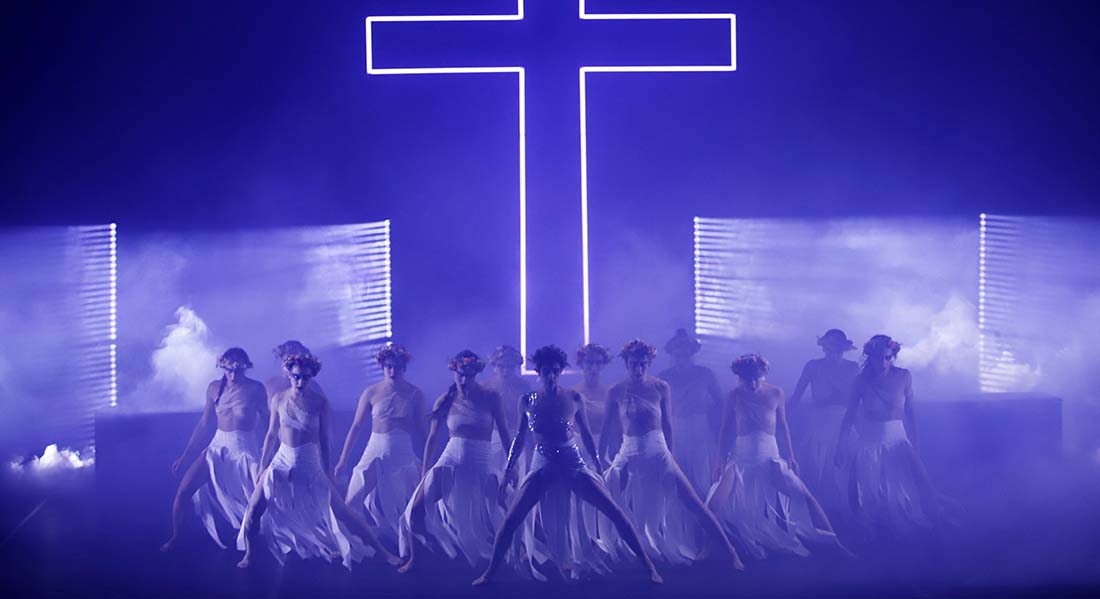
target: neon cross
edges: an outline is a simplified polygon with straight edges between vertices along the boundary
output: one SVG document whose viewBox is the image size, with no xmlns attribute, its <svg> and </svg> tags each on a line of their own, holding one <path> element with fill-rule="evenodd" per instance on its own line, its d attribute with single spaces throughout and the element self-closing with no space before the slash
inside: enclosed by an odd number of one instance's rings
<svg viewBox="0 0 1100 599">
<path fill-rule="evenodd" d="M 502 54 L 501 48 L 514 49 L 522 39 L 516 23 L 525 21 L 524 0 L 517 0 L 515 14 L 370 16 L 366 20 L 366 62 L 368 75 L 481 74 L 516 74 L 518 82 L 519 221 L 520 283 L 520 350 L 526 357 L 528 339 L 529 209 L 536 212 L 537 234 L 547 238 L 534 246 L 548 248 L 558 243 L 558 254 L 544 248 L 539 267 L 552 274 L 536 281 L 535 302 L 542 300 L 538 314 L 551 324 L 540 327 L 541 338 L 549 341 L 576 322 L 576 314 L 562 315 L 559 283 L 576 272 L 564 272 L 569 266 L 557 267 L 562 238 L 575 239 L 575 213 L 551 201 L 528 206 L 528 152 L 538 153 L 553 144 L 546 139 L 574 130 L 579 121 L 580 274 L 582 281 L 582 327 L 584 343 L 590 341 L 587 94 L 588 73 L 730 72 L 736 70 L 735 15 L 728 13 L 696 13 L 658 14 L 586 12 L 585 0 L 579 0 L 580 23 L 604 22 L 598 46 L 631 46 L 638 61 L 657 64 L 610 64 L 621 60 L 584 61 L 592 64 L 568 67 L 570 73 L 579 73 L 579 79 L 545 76 L 548 72 L 561 75 L 563 66 L 545 58 L 558 53 L 543 51 L 535 57 L 531 82 L 527 76 L 527 67 L 510 64 L 497 65 L 485 56 Z M 563 193 L 554 187 L 566 180 L 576 181 L 575 164 L 567 171 L 559 166 L 570 159 L 547 151 L 548 156 L 538 156 L 545 170 L 559 170 L 536 181 L 533 192 L 557 199 L 575 194 L 575 189 Z M 385 56 L 384 67 L 376 67 L 376 38 L 391 35 L 389 47 L 398 48 L 405 54 L 414 54 L 413 63 L 436 62 L 447 66 L 406 66 L 399 57 Z M 715 64 L 661 64 L 669 54 L 691 52 L 693 62 L 710 63 L 710 59 L 698 60 L 698 55 L 714 56 L 717 44 L 721 61 Z M 528 145 L 527 110 L 530 97 L 545 118 L 531 120 L 534 127 L 543 129 L 539 142 Z M 539 0 L 531 3 L 537 15 L 530 22 L 568 5 L 562 0 Z M 576 90 L 580 105 L 554 106 L 547 99 L 567 88 Z M 429 56 L 439 44 L 446 46 L 447 57 Z M 575 46 L 576 36 L 559 36 L 565 45 Z M 621 24 L 631 22 L 632 40 L 627 37 Z M 466 37 L 463 44 L 448 43 L 456 35 Z M 693 32 L 691 45 L 682 43 L 687 31 Z M 374 26 L 388 23 L 404 23 L 400 27 Z M 561 212 L 568 212 L 570 223 L 562 222 Z M 564 116 L 555 114 L 566 109 L 577 112 Z M 529 96 L 528 86 L 535 82 L 536 92 Z M 643 34 L 644 45 L 638 46 L 638 33 Z M 688 21 L 694 29 L 685 30 Z M 430 38 L 431 44 L 418 43 Z M 462 63 L 481 63 L 477 67 Z M 578 80 L 579 90 L 571 83 Z"/>
</svg>

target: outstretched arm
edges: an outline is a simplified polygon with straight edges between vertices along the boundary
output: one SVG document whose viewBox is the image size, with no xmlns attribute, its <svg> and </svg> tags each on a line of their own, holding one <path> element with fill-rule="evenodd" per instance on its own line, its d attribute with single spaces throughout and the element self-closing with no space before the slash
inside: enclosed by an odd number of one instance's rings
<svg viewBox="0 0 1100 599">
<path fill-rule="evenodd" d="M 192 432 L 188 442 L 180 456 L 172 465 L 172 474 L 178 474 L 183 465 L 190 463 L 198 447 L 209 443 L 213 428 L 216 428 L 217 419 L 215 410 L 216 400 L 223 390 L 227 382 L 224 377 L 218 386 L 212 385 L 208 388 L 205 405 L 199 420 Z"/>
<path fill-rule="evenodd" d="M 433 407 L 427 437 L 424 445 L 422 462 L 421 467 L 421 479 L 423 477 L 432 463 L 431 459 L 434 453 L 434 448 L 440 435 L 440 429 L 444 424 L 454 399 L 454 395 L 457 391 L 452 387 L 450 390 L 438 398 Z"/>
<path fill-rule="evenodd" d="M 371 416 L 370 395 L 367 389 L 362 393 L 358 403 L 352 424 L 346 436 L 335 470 L 336 475 L 341 475 L 347 466 L 347 461 L 352 447 L 364 429 L 368 427 L 371 423 Z"/>
<path fill-rule="evenodd" d="M 797 475 L 798 473 L 798 466 L 793 452 L 793 448 L 785 403 L 785 398 L 782 389 L 776 389 L 779 395 L 778 400 L 776 420 L 777 427 L 777 431 L 781 445 L 781 454 Z"/>
</svg>

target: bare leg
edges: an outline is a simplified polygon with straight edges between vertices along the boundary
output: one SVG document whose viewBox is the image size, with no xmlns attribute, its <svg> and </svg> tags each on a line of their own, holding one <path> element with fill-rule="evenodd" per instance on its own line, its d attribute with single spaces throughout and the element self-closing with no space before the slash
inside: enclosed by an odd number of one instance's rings
<svg viewBox="0 0 1100 599">
<path fill-rule="evenodd" d="M 363 487 L 358 490 L 355 494 L 352 494 L 350 488 L 345 500 L 345 505 L 357 514 L 363 515 L 369 525 L 377 525 L 371 515 L 364 510 L 364 500 L 378 486 L 377 472 L 377 468 L 372 467 L 363 471 Z M 353 471 L 352 477 L 356 476 L 355 469 Z"/>
<path fill-rule="evenodd" d="M 410 514 L 409 519 L 409 530 L 406 534 L 406 545 L 409 556 L 407 561 L 397 571 L 401 573 L 408 573 L 414 568 L 414 556 L 416 540 L 416 535 L 424 533 L 426 526 L 425 522 L 426 516 L 426 502 L 423 482 L 417 488 L 411 500 L 409 510 Z"/>
<path fill-rule="evenodd" d="M 245 554 L 238 564 L 238 568 L 249 568 L 253 556 L 253 550 L 258 540 L 261 518 L 266 510 L 267 500 L 263 491 L 262 484 L 257 484 L 243 519 L 241 534 L 245 543 Z"/>
<path fill-rule="evenodd" d="M 724 532 L 721 525 L 713 513 L 702 501 L 687 478 L 679 467 L 673 462 L 670 466 L 680 499 L 694 514 L 713 541 L 719 544 L 730 560 L 733 567 L 738 570 L 744 570 L 744 565 Z"/>
<path fill-rule="evenodd" d="M 651 581 L 657 584 L 664 583 L 650 558 L 645 552 L 641 544 L 635 529 L 622 509 L 614 502 L 604 484 L 593 476 L 578 475 L 574 478 L 573 485 L 574 492 L 585 501 L 591 504 L 611 521 L 620 535 L 638 558 L 643 567 L 649 573 Z"/>
<path fill-rule="evenodd" d="M 210 481 L 209 472 L 206 461 L 206 450 L 204 449 L 196 459 L 188 468 L 181 481 L 173 501 L 171 516 L 172 533 L 170 538 L 160 547 L 160 551 L 165 552 L 172 550 L 176 545 L 183 521 L 184 508 L 190 501 L 195 492 Z"/>
<path fill-rule="evenodd" d="M 351 529 L 356 534 L 360 536 L 371 546 L 376 549 L 384 560 L 391 565 L 395 566 L 400 564 L 401 560 L 390 552 L 377 538 L 370 529 L 369 525 L 365 519 L 358 511 L 351 508 L 340 500 L 338 490 L 334 482 L 330 481 L 331 488 L 330 497 L 330 502 L 335 516 Z"/>
<path fill-rule="evenodd" d="M 492 556 L 484 573 L 472 583 L 475 587 L 486 584 L 497 571 L 512 541 L 515 532 L 523 522 L 527 515 L 545 493 L 550 481 L 544 470 L 529 474 L 522 484 L 504 520 L 495 537 Z"/>
</svg>

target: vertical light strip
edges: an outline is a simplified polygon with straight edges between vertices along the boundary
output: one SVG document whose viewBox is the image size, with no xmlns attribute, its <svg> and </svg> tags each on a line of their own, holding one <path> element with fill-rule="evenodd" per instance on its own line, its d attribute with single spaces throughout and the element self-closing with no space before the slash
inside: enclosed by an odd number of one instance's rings
<svg viewBox="0 0 1100 599">
<path fill-rule="evenodd" d="M 989 362 L 986 353 L 986 320 L 985 316 L 986 294 L 986 214 L 982 212 L 979 216 L 979 232 L 978 243 L 979 247 L 978 274 L 978 299 L 979 357 L 979 387 L 983 392 L 987 392 L 987 383 L 983 376 Z"/>
<path fill-rule="evenodd" d="M 582 265 L 583 334 L 584 344 L 590 343 L 590 293 L 588 193 L 587 126 L 586 71 L 582 68 L 579 73 L 580 140 L 581 190 Z"/>
<path fill-rule="evenodd" d="M 117 224 L 112 222 L 109 226 L 109 241 L 110 269 L 109 273 L 110 289 L 110 328 L 109 332 L 110 346 L 110 372 L 111 376 L 109 402 L 110 407 L 118 407 L 118 375 L 117 360 L 118 322 L 118 286 L 117 247 Z"/>
</svg>

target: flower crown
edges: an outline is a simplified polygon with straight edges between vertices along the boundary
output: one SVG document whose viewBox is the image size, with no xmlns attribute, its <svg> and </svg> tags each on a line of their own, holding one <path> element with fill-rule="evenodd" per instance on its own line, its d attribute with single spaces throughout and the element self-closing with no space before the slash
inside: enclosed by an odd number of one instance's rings
<svg viewBox="0 0 1100 599">
<path fill-rule="evenodd" d="M 318 374 L 323 366 L 321 362 L 315 355 L 296 353 L 286 355 L 282 361 L 282 366 L 285 370 L 289 371 L 296 365 L 302 368 L 307 368 L 311 370 L 314 376 Z"/>
<path fill-rule="evenodd" d="M 610 363 L 611 357 L 609 350 L 605 347 L 596 343 L 590 343 L 583 346 L 576 351 L 576 360 L 579 365 L 587 360 L 598 362 L 604 364 Z"/>
<path fill-rule="evenodd" d="M 758 354 L 746 354 L 738 357 L 731 363 L 730 368 L 737 376 L 744 378 L 752 378 L 764 375 L 769 371 L 769 364 L 766 358 Z"/>
<path fill-rule="evenodd" d="M 867 356 L 872 356 L 885 355 L 888 351 L 893 355 L 897 355 L 903 345 L 886 335 L 879 334 L 874 336 L 867 342 L 863 345 L 863 354 Z"/>
<path fill-rule="evenodd" d="M 216 361 L 216 367 L 220 369 L 229 370 L 244 370 L 252 368 L 253 365 L 245 351 L 239 348 L 231 348 L 223 353 Z"/>
<path fill-rule="evenodd" d="M 412 355 L 404 346 L 390 342 L 382 346 L 375 356 L 376 361 L 380 365 L 387 361 L 392 361 L 398 364 L 403 365 L 407 364 L 412 359 Z"/>
<path fill-rule="evenodd" d="M 657 351 L 655 347 L 640 339 L 635 339 L 624 344 L 619 354 L 625 361 L 631 358 L 639 358 L 647 361 L 651 361 L 657 356 Z"/>
<path fill-rule="evenodd" d="M 518 350 L 513 347 L 505 345 L 506 346 L 498 346 L 492 353 L 489 359 L 489 363 L 495 365 L 500 364 L 504 364 L 520 366 L 524 364 L 524 357 Z"/>
<path fill-rule="evenodd" d="M 480 373 L 485 367 L 485 363 L 473 352 L 465 349 L 449 361 L 449 369 L 453 371 L 465 373 L 472 370 L 476 373 Z"/>
</svg>

